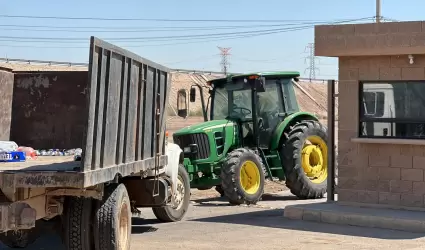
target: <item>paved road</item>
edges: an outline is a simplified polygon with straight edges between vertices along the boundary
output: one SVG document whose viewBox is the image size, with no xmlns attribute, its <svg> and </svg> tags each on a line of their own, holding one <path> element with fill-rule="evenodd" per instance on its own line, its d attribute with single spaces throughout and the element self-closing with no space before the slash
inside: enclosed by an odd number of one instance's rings
<svg viewBox="0 0 425 250">
<path fill-rule="evenodd" d="M 132 242 L 132 250 L 180 249 L 192 250 L 241 249 L 297 249 L 313 249 L 317 250 L 328 249 L 406 249 L 414 250 L 424 249 L 425 241 L 425 235 L 396 231 L 332 225 L 290 220 L 283 218 L 283 207 L 289 204 L 310 202 L 312 201 L 298 201 L 284 193 L 280 196 L 268 196 L 255 207 L 241 207 L 228 206 L 226 202 L 218 200 L 199 200 L 193 203 L 185 220 L 179 223 L 163 224 L 157 222 L 149 209 L 142 210 L 144 219 L 134 219 Z M 31 247 L 27 248 L 36 250 L 43 249 L 63 249 L 60 245 L 60 240 L 54 236 L 47 236 L 40 239 Z"/>
</svg>

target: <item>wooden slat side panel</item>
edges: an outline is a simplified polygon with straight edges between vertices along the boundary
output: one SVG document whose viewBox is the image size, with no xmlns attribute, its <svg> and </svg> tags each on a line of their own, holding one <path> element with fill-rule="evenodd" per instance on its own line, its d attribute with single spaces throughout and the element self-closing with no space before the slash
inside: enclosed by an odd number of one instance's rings
<svg viewBox="0 0 425 250">
<path fill-rule="evenodd" d="M 143 161 L 155 156 L 157 142 L 160 147 L 160 154 L 164 153 L 163 147 L 165 135 L 165 112 L 169 87 L 169 69 L 138 56 L 132 53 L 98 39 L 92 38 L 90 62 L 89 67 L 89 117 L 86 132 L 87 136 L 83 160 L 84 171 L 95 170 L 112 167 L 118 165 L 127 164 L 132 166 L 139 161 Z M 157 95 L 160 99 L 158 105 L 161 114 L 158 125 L 160 129 L 160 141 L 157 140 L 156 121 Z"/>
<path fill-rule="evenodd" d="M 152 151 L 152 135 L 153 127 L 152 129 L 153 119 L 153 108 L 152 108 L 154 100 L 153 96 L 154 96 L 153 88 L 154 82 L 154 75 L 153 68 L 149 67 L 147 67 L 146 89 L 145 90 L 146 103 L 147 105 L 144 114 L 145 117 L 144 128 L 143 148 L 144 158 L 151 157 L 153 156 Z"/>
</svg>

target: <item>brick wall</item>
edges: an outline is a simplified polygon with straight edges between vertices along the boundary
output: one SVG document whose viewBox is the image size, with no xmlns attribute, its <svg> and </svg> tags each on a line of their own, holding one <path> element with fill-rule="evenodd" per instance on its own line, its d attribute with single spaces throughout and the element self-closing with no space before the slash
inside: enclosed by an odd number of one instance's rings
<svg viewBox="0 0 425 250">
<path fill-rule="evenodd" d="M 339 201 L 390 205 L 395 206 L 418 207 L 425 207 L 425 180 L 424 176 L 425 164 L 425 146 L 412 145 L 365 144 L 352 142 L 351 139 L 357 136 L 358 124 L 358 110 L 359 80 L 384 80 L 388 79 L 399 80 L 406 79 L 410 80 L 425 79 L 425 55 L 415 55 L 415 63 L 410 65 L 406 55 L 401 56 L 339 57 L 339 78 L 340 82 L 339 91 L 339 129 L 338 133 L 339 141 L 338 153 L 340 158 L 339 164 L 338 197 Z"/>
</svg>

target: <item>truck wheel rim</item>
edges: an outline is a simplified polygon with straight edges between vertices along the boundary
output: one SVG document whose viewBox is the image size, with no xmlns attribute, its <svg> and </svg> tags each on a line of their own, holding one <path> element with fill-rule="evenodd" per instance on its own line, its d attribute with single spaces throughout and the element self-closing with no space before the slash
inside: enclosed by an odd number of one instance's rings
<svg viewBox="0 0 425 250">
<path fill-rule="evenodd" d="M 179 210 L 182 206 L 185 193 L 185 188 L 183 182 L 183 181 L 180 176 L 178 176 L 176 186 L 176 191 L 174 195 L 173 196 L 174 200 L 174 204 L 173 208 L 177 210 Z"/>
<path fill-rule="evenodd" d="M 127 204 L 123 202 L 121 208 L 120 214 L 119 229 L 119 249 L 125 250 L 127 245 L 129 229 L 128 228 L 130 217 L 129 219 L 128 212 L 128 208 Z"/>
<path fill-rule="evenodd" d="M 260 173 L 257 165 L 252 161 L 249 161 L 249 160 L 244 162 L 240 170 L 240 184 L 244 191 L 249 194 L 254 194 L 259 191 L 260 185 Z"/>
<path fill-rule="evenodd" d="M 306 141 L 306 143 L 302 150 L 301 162 L 302 160 L 302 167 L 306 175 L 310 180 L 311 182 L 316 183 L 321 183 L 327 179 L 327 146 L 325 141 L 321 137 L 317 136 L 309 136 Z"/>
</svg>

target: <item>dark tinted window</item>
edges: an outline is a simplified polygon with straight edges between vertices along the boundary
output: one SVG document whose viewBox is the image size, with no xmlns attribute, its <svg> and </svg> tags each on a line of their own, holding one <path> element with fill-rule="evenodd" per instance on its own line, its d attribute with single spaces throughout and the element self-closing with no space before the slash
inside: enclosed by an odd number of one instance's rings
<svg viewBox="0 0 425 250">
<path fill-rule="evenodd" d="M 362 83 L 361 87 L 359 112 L 360 118 L 360 128 L 359 135 L 365 137 L 383 137 L 406 138 L 425 138 L 425 81 L 400 81 L 395 82 L 375 83 L 372 82 Z"/>
</svg>

